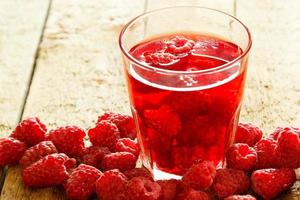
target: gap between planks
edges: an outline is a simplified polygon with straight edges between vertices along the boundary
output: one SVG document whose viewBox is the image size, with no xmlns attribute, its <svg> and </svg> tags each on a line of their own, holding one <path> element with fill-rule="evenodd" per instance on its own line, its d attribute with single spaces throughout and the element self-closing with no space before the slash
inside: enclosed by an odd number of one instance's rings
<svg viewBox="0 0 300 200">
<path fill-rule="evenodd" d="M 46 26 L 50 12 L 52 3 L 52 0 L 49 0 L 48 7 L 46 13 L 45 19 L 44 20 L 42 29 L 39 40 L 37 49 L 36 50 L 34 57 L 34 61 L 30 75 L 28 84 L 26 90 L 22 105 L 20 114 L 19 115 L 19 120 L 18 120 L 20 123 L 23 117 L 24 112 L 27 100 L 30 93 L 30 89 L 32 84 L 32 81 L 35 73 L 37 62 L 37 58 L 38 60 L 39 54 L 40 46 L 43 40 L 44 33 L 46 28 Z"/>
</svg>

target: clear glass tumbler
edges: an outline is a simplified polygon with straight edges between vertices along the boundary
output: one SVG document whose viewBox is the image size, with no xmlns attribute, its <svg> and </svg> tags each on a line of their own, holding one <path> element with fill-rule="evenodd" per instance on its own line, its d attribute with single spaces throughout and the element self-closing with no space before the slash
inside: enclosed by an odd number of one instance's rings
<svg viewBox="0 0 300 200">
<path fill-rule="evenodd" d="M 235 131 L 237 126 L 244 89 L 246 75 L 247 59 L 252 44 L 250 32 L 244 24 L 233 16 L 217 10 L 207 8 L 186 6 L 165 8 L 143 14 L 130 21 L 123 29 L 120 34 L 119 43 L 123 56 L 131 107 L 138 133 L 138 140 L 142 150 L 141 158 L 144 166 L 152 172 L 155 179 L 181 178 L 182 174 L 194 163 L 204 159 L 213 162 L 215 166 L 220 168 L 224 166 L 224 158 L 226 150 L 234 140 Z"/>
</svg>

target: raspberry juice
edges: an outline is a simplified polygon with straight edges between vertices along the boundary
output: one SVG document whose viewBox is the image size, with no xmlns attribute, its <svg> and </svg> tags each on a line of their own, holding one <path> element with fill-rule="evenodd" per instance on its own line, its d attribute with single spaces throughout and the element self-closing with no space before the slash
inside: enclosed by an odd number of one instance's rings
<svg viewBox="0 0 300 200">
<path fill-rule="evenodd" d="M 223 167 L 225 152 L 233 140 L 236 124 L 238 120 L 245 79 L 245 61 L 226 66 L 230 62 L 236 59 L 243 53 L 240 47 L 226 40 L 215 36 L 192 33 L 177 33 L 175 34 L 161 35 L 144 41 L 131 48 L 130 53 L 134 58 L 143 63 L 143 67 L 132 64 L 126 67 L 126 71 L 132 111 L 136 121 L 138 132 L 138 139 L 141 145 L 143 164 L 152 171 L 155 179 L 165 179 L 168 174 L 170 178 L 178 178 L 194 163 L 203 160 L 212 161 L 216 167 Z"/>
</svg>

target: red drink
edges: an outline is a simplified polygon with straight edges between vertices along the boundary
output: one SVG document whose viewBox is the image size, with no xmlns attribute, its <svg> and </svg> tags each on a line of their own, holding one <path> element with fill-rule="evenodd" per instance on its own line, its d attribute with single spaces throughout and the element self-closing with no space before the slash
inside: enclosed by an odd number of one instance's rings
<svg viewBox="0 0 300 200">
<path fill-rule="evenodd" d="M 127 68 L 128 85 L 132 109 L 137 122 L 139 133 L 139 141 L 142 147 L 142 157 L 143 163 L 153 170 L 157 170 L 171 174 L 181 175 L 195 162 L 199 160 L 209 160 L 219 167 L 223 165 L 225 151 L 233 139 L 234 129 L 238 119 L 245 80 L 245 69 L 246 61 L 226 66 L 228 62 L 233 61 L 243 53 L 240 47 L 228 41 L 213 36 L 194 34 L 179 33 L 156 37 L 138 44 L 132 48 L 129 52 L 133 57 L 149 66 L 145 68 L 131 64 Z M 160 73 L 153 74 L 153 70 Z"/>
</svg>

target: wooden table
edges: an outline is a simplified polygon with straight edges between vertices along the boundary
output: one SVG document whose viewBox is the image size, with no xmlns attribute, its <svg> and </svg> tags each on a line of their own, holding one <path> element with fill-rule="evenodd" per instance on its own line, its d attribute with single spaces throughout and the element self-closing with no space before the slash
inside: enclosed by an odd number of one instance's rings
<svg viewBox="0 0 300 200">
<path fill-rule="evenodd" d="M 223 10 L 236 16 L 248 25 L 253 35 L 253 46 L 249 66 L 246 94 L 242 111 L 242 120 L 251 121 L 262 127 L 266 135 L 278 125 L 300 125 L 300 27 L 300 5 L 299 0 L 284 1 L 280 0 L 191 0 L 187 1 L 181 0 L 69 0 L 0 0 L 0 137 L 8 136 L 15 125 L 24 117 L 33 115 L 39 117 L 52 128 L 59 125 L 74 124 L 87 128 L 94 122 L 99 114 L 106 110 L 128 113 L 129 109 L 122 71 L 122 64 L 121 57 L 117 42 L 119 32 L 125 23 L 134 16 L 145 11 L 160 7 L 175 5 L 199 5 Z M 38 190 L 30 190 L 25 188 L 20 178 L 20 171 L 16 166 L 7 170 L 1 194 L 0 200 L 66 199 L 60 188 L 50 188 Z M 299 190 L 297 195 L 291 195 L 284 199 L 300 199 Z"/>
</svg>

